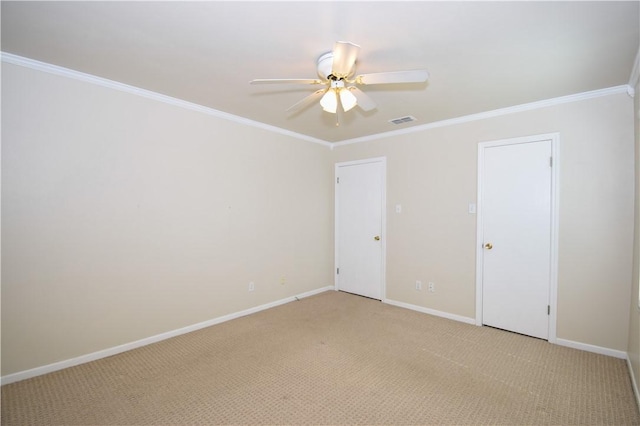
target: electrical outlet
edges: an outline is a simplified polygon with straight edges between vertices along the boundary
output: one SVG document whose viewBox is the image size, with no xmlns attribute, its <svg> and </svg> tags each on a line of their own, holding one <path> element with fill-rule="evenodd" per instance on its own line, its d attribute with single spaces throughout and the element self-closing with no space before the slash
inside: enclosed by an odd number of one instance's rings
<svg viewBox="0 0 640 426">
<path fill-rule="evenodd" d="M 433 282 L 429 282 L 428 285 L 428 291 L 431 292 L 435 292 L 435 284 Z"/>
<path fill-rule="evenodd" d="M 248 287 L 248 291 L 251 292 L 255 290 L 255 285 L 253 281 L 249 283 Z"/>
<path fill-rule="evenodd" d="M 415 288 L 417 291 L 421 291 L 422 289 L 422 282 L 418 280 L 415 283 Z"/>
</svg>

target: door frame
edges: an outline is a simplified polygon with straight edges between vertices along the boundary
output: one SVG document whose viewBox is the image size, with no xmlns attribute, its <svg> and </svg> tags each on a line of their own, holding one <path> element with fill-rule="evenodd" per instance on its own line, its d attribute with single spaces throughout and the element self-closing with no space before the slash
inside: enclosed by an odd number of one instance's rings
<svg viewBox="0 0 640 426">
<path fill-rule="evenodd" d="M 559 195 L 559 188 L 560 164 L 559 151 L 560 137 L 559 133 L 544 134 L 483 142 L 478 143 L 477 188 L 477 226 L 476 249 L 476 326 L 483 326 L 483 258 L 484 254 L 483 245 L 484 238 L 483 231 L 483 204 L 482 196 L 483 192 L 484 150 L 493 147 L 544 141 L 550 140 L 552 161 L 551 176 L 551 237 L 550 242 L 551 246 L 549 302 L 550 307 L 549 320 L 548 341 L 556 344 L 557 312 L 558 257 Z"/>
<path fill-rule="evenodd" d="M 386 157 L 377 157 L 372 158 L 343 162 L 335 163 L 334 182 L 334 265 L 334 288 L 336 291 L 340 290 L 339 285 L 338 273 L 339 257 L 339 226 L 340 222 L 339 213 L 339 187 L 338 180 L 340 167 L 353 166 L 372 163 L 380 163 L 382 168 L 381 209 L 381 259 L 380 282 L 381 287 L 380 291 L 382 303 L 386 301 L 386 204 L 386 184 L 387 162 Z"/>
</svg>

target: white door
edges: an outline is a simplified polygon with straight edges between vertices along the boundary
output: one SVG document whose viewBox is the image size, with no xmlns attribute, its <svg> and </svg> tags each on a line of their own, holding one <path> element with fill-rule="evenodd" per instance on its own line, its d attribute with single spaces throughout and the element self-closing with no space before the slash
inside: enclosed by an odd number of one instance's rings
<svg viewBox="0 0 640 426">
<path fill-rule="evenodd" d="M 549 317 L 552 245 L 552 140 L 543 140 L 520 143 L 481 147 L 483 162 L 480 166 L 482 231 L 481 247 L 482 263 L 482 324 L 545 339 L 549 337 Z"/>
<path fill-rule="evenodd" d="M 385 162 L 383 158 L 367 161 L 336 164 L 336 286 L 339 290 L 381 300 L 383 295 L 383 229 Z"/>
</svg>

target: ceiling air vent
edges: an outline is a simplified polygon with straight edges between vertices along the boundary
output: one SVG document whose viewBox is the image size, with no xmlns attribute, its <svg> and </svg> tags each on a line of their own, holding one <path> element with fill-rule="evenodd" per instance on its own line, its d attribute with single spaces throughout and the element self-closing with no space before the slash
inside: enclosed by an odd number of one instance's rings
<svg viewBox="0 0 640 426">
<path fill-rule="evenodd" d="M 394 119 L 388 121 L 393 124 L 397 125 L 405 123 L 410 122 L 416 121 L 416 118 L 412 116 L 407 116 L 398 118 Z"/>
</svg>

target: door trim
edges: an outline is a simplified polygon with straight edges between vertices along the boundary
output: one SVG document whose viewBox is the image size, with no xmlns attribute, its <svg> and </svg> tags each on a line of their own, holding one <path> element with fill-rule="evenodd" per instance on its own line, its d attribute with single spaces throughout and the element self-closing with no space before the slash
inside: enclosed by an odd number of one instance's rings
<svg viewBox="0 0 640 426">
<path fill-rule="evenodd" d="M 482 245 L 484 240 L 483 231 L 482 202 L 483 184 L 482 180 L 484 159 L 484 150 L 491 147 L 520 144 L 550 140 L 553 163 L 551 174 L 551 244 L 549 306 L 550 304 L 548 339 L 549 343 L 556 343 L 557 315 L 558 254 L 559 197 L 559 176 L 560 164 L 559 151 L 560 137 L 559 133 L 544 134 L 478 143 L 477 188 L 477 223 L 476 252 L 476 316 L 475 323 L 478 327 L 483 325 L 483 301 L 482 297 L 483 291 L 483 258 L 484 252 Z"/>
<path fill-rule="evenodd" d="M 386 204 L 386 183 L 387 161 L 386 157 L 377 157 L 373 158 L 335 163 L 334 180 L 334 279 L 334 288 L 336 291 L 340 290 L 338 282 L 338 275 L 337 270 L 339 262 L 339 187 L 337 181 L 339 173 L 339 168 L 341 167 L 373 163 L 381 163 L 382 172 L 381 217 L 381 277 L 380 281 L 381 285 L 380 293 L 382 302 L 386 302 Z"/>
</svg>

